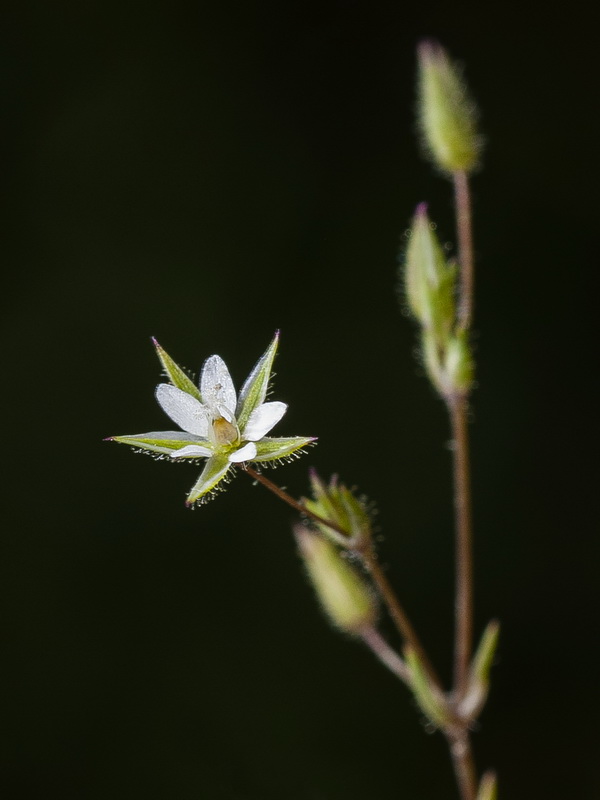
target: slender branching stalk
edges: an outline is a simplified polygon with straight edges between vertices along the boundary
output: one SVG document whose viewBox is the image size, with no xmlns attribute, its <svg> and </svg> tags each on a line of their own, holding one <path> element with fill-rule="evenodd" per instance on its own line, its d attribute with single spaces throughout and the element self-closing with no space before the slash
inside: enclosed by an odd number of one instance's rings
<svg viewBox="0 0 600 800">
<path fill-rule="evenodd" d="M 365 568 L 369 573 L 378 592 L 405 643 L 416 652 L 434 685 L 441 691 L 440 682 L 408 616 L 389 582 L 374 553 L 370 542 L 356 542 L 354 546 L 345 545 L 347 549 L 352 550 L 361 560 Z M 337 524 L 315 513 L 300 501 L 295 499 L 284 490 L 262 474 L 246 463 L 245 471 L 253 480 L 257 481 L 283 501 L 300 513 L 342 535 L 347 543 L 352 540 L 350 532 L 344 530 Z"/>
<path fill-rule="evenodd" d="M 405 662 L 401 657 L 385 640 L 374 626 L 369 626 L 361 631 L 360 636 L 363 641 L 380 661 L 393 673 L 401 680 L 410 687 L 410 672 Z"/>
<path fill-rule="evenodd" d="M 207 459 L 186 500 L 189 507 L 203 502 L 234 474 L 236 466 L 305 518 L 293 527 L 297 544 L 320 603 L 335 628 L 361 639 L 381 663 L 409 687 L 421 711 L 446 737 L 461 800 L 493 800 L 496 796 L 496 774 L 488 771 L 479 784 L 469 734 L 489 692 L 489 675 L 498 638 L 498 621 L 490 621 L 473 656 L 473 565 L 468 414 L 474 373 L 470 344 L 474 302 L 474 257 L 469 175 L 478 164 L 481 144 L 476 125 L 477 110 L 469 97 L 461 72 L 435 42 L 423 42 L 419 48 L 419 121 L 425 147 L 437 168 L 453 180 L 459 265 L 449 259 L 436 236 L 424 202 L 417 207 L 408 239 L 403 275 L 404 297 L 419 327 L 422 358 L 427 376 L 447 407 L 451 428 L 455 521 L 455 599 L 453 683 L 446 693 L 422 644 L 376 555 L 367 503 L 333 477 L 327 485 L 311 472 L 312 498 L 296 499 L 260 472 L 260 465 L 297 455 L 314 442 L 314 437 L 270 437 L 266 435 L 286 413 L 285 403 L 266 400 L 279 337 L 277 333 L 237 394 L 225 361 L 215 354 L 205 361 L 198 387 L 155 340 L 156 351 L 168 382 L 157 386 L 156 400 L 182 431 L 157 431 L 108 438 L 174 460 Z M 384 604 L 403 642 L 402 656 L 394 650 L 376 628 L 379 606 L 375 593 Z"/>
</svg>

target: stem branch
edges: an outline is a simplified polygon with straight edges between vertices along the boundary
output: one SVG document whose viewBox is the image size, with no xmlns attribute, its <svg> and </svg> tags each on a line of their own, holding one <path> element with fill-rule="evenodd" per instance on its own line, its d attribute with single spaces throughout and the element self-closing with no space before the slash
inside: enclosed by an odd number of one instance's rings
<svg viewBox="0 0 600 800">
<path fill-rule="evenodd" d="M 429 659 L 409 619 L 376 558 L 369 543 L 359 543 L 354 550 L 361 559 L 365 567 L 369 572 L 378 591 L 404 641 L 415 651 L 433 683 L 442 691 L 441 683 L 430 663 Z M 349 533 L 334 523 L 309 510 L 304 504 L 294 498 L 262 474 L 246 464 L 244 469 L 250 477 L 259 482 L 286 503 L 297 511 L 328 527 L 343 537 L 347 547 L 351 550 Z"/>
<path fill-rule="evenodd" d="M 361 631 L 361 637 L 363 641 L 383 664 L 402 681 L 410 687 L 410 673 L 406 664 L 399 654 L 389 646 L 375 627 L 370 626 Z"/>
</svg>

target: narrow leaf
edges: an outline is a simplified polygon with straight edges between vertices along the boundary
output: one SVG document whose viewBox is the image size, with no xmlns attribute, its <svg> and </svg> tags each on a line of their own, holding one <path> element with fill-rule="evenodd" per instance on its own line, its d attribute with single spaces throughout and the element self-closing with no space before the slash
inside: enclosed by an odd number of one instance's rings
<svg viewBox="0 0 600 800">
<path fill-rule="evenodd" d="M 413 647 L 405 647 L 405 657 L 410 673 L 410 685 L 418 705 L 427 718 L 438 728 L 444 728 L 449 721 L 449 717 L 444 697 L 435 686 L 431 684 L 426 671 Z"/>
<path fill-rule="evenodd" d="M 491 772 L 487 772 L 483 777 L 481 782 L 477 796 L 477 800 L 497 800 L 497 781 L 495 773 Z"/>
</svg>

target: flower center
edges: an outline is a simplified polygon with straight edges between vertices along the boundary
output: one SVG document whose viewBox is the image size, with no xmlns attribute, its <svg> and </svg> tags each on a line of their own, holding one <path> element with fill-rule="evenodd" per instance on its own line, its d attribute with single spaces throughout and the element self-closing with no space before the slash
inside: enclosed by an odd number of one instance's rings
<svg viewBox="0 0 600 800">
<path fill-rule="evenodd" d="M 220 445 L 229 445 L 236 444 L 239 440 L 239 433 L 237 427 L 228 421 L 224 417 L 220 416 L 212 421 L 212 431 L 215 444 Z"/>
</svg>

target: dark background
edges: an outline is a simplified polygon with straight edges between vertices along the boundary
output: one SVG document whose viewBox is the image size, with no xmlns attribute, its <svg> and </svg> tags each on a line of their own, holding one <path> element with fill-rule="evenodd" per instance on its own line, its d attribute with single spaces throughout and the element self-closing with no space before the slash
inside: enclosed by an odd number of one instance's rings
<svg viewBox="0 0 600 800">
<path fill-rule="evenodd" d="M 598 797 L 598 625 L 595 411 L 597 288 L 597 41 L 585 8 L 465 2 L 249 2 L 241 5 L 155 1 L 146 3 L 8 3 L 1 27 L 3 333 L 5 477 L 3 481 L 1 785 L 7 798 L 203 798 L 219 800 L 424 800 L 456 797 L 443 739 L 427 733 L 407 693 L 361 646 L 330 632 L 303 577 L 288 528 L 294 514 L 242 475 L 214 502 L 192 514 L 182 503 L 198 469 L 159 463 L 101 441 L 104 436 L 170 427 L 152 396 L 160 371 L 149 338 L 153 334 L 180 363 L 195 369 L 214 351 L 226 358 L 238 386 L 278 326 L 282 333 L 275 397 L 291 403 L 278 434 L 318 435 L 321 443 L 303 460 L 272 475 L 297 495 L 306 491 L 308 465 L 340 475 L 378 502 L 382 560 L 441 671 L 449 675 L 452 608 L 452 514 L 446 416 L 413 358 L 416 331 L 398 310 L 396 265 L 403 234 L 416 203 L 427 199 L 444 241 L 454 240 L 450 186 L 420 158 L 414 135 L 414 48 L 421 36 L 436 36 L 465 63 L 488 141 L 483 171 L 473 180 L 478 260 L 476 341 L 479 364 L 472 425 L 477 567 L 477 630 L 495 615 L 503 622 L 493 693 L 476 736 L 478 765 L 498 767 L 504 799 Z"/>
</svg>

